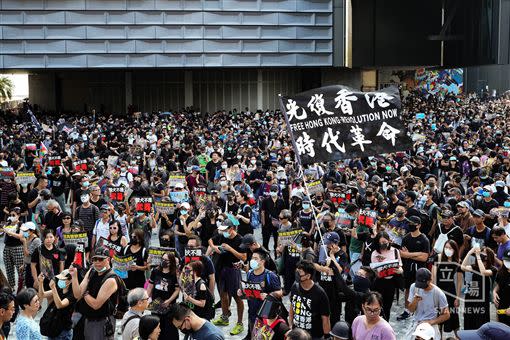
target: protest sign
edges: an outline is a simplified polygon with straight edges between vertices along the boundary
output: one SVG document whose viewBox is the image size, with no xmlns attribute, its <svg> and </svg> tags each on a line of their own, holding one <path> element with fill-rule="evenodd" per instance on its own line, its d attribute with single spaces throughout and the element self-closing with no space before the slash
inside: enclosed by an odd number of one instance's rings
<svg viewBox="0 0 510 340">
<path fill-rule="evenodd" d="M 118 160 L 118 156 L 109 155 L 107 161 L 107 165 L 114 167 L 117 165 Z"/>
<path fill-rule="evenodd" d="M 324 188 L 320 180 L 317 180 L 307 183 L 308 191 L 309 195 L 314 196 L 318 193 L 320 193 L 324 192 Z"/>
<path fill-rule="evenodd" d="M 59 156 L 52 156 L 48 157 L 48 165 L 52 167 L 59 166 L 61 166 L 61 157 Z"/>
<path fill-rule="evenodd" d="M 377 213 L 376 211 L 368 210 L 361 210 L 358 217 L 357 224 L 365 226 L 370 228 L 376 223 L 377 217 Z"/>
<path fill-rule="evenodd" d="M 339 213 L 337 218 L 336 223 L 339 228 L 343 230 L 350 230 L 352 226 L 352 221 L 354 218 L 352 217 L 342 209 Z"/>
<path fill-rule="evenodd" d="M 186 247 L 185 250 L 184 254 L 185 258 L 185 264 L 195 261 L 200 261 L 203 254 L 202 249 L 203 248 L 194 248 Z"/>
<path fill-rule="evenodd" d="M 155 202 L 155 208 L 157 212 L 167 214 L 173 214 L 175 210 L 176 206 L 176 204 L 172 202 Z"/>
<path fill-rule="evenodd" d="M 285 246 L 293 244 L 295 239 L 303 230 L 299 228 L 300 229 L 292 229 L 285 231 L 278 231 L 278 245 L 279 245 Z"/>
<path fill-rule="evenodd" d="M 152 210 L 152 202 L 153 204 L 152 198 L 148 197 L 143 197 L 145 198 L 135 198 L 135 204 L 136 212 L 150 213 Z"/>
<path fill-rule="evenodd" d="M 374 262 L 370 263 L 370 267 L 375 270 L 378 274 L 378 278 L 383 278 L 391 276 L 398 274 L 398 269 L 400 266 L 399 259 L 394 259 L 396 260 L 391 260 L 380 262 Z"/>
<path fill-rule="evenodd" d="M 88 244 L 88 240 L 87 233 L 85 232 L 71 232 L 67 233 L 63 233 L 63 240 L 66 245 L 69 244 L 74 244 L 83 243 L 87 248 Z"/>
<path fill-rule="evenodd" d="M 346 200 L 348 203 L 351 199 L 352 195 L 350 190 L 349 190 L 345 192 L 331 191 L 329 192 L 330 200 L 334 203 L 343 204 Z"/>
<path fill-rule="evenodd" d="M 25 144 L 25 149 L 29 151 L 36 151 L 37 149 L 37 145 L 34 143 L 29 143 Z"/>
<path fill-rule="evenodd" d="M 45 257 L 39 252 L 39 258 L 40 272 L 42 273 L 45 278 L 50 279 L 50 280 L 54 278 L 54 274 L 53 265 L 51 260 Z"/>
<path fill-rule="evenodd" d="M 132 174 L 133 175 L 138 175 L 139 173 L 139 167 L 137 166 L 129 166 L 128 168 L 128 172 Z"/>
<path fill-rule="evenodd" d="M 0 179 L 11 179 L 15 176 L 14 171 L 12 167 L 0 167 Z"/>
<path fill-rule="evenodd" d="M 87 265 L 86 266 L 85 255 L 85 247 L 84 243 L 80 243 L 76 244 L 74 260 L 73 259 L 73 264 L 78 267 L 86 269 Z"/>
<path fill-rule="evenodd" d="M 110 252 L 110 257 L 112 257 L 117 254 L 120 254 L 122 250 L 122 246 L 118 245 L 116 245 L 110 241 L 109 241 L 103 237 L 100 237 L 100 238 L 97 243 L 98 246 L 101 246 L 107 248 Z"/>
<path fill-rule="evenodd" d="M 125 188 L 122 186 L 118 187 L 109 187 L 110 194 L 109 198 L 113 201 L 121 202 L 125 200 Z"/>
<path fill-rule="evenodd" d="M 424 119 L 425 119 L 425 113 L 416 113 L 416 118 L 417 120 Z"/>
<path fill-rule="evenodd" d="M 26 184 L 26 185 L 34 183 L 36 180 L 35 173 L 33 172 L 17 172 L 16 175 L 15 180 L 17 184 L 22 185 Z"/>
<path fill-rule="evenodd" d="M 194 272 L 185 266 L 178 278 L 178 283 L 181 289 L 181 291 L 191 296 L 194 296 L 195 288 Z"/>
<path fill-rule="evenodd" d="M 147 308 L 152 314 L 161 315 L 166 315 L 170 309 L 170 305 L 164 305 L 164 300 L 161 298 L 157 298 L 153 300 L 152 300 L 148 307 Z M 168 291 L 168 283 L 166 280 L 162 280 L 155 286 L 155 290 L 156 289 L 164 291 Z"/>
<path fill-rule="evenodd" d="M 262 288 L 260 283 L 253 283 L 242 281 L 241 280 L 242 292 L 242 297 L 247 299 L 251 299 L 262 300 L 261 294 L 262 292 Z"/>
<path fill-rule="evenodd" d="M 75 171 L 87 171 L 88 168 L 87 163 L 85 160 L 81 160 L 73 162 L 73 164 Z"/>
<path fill-rule="evenodd" d="M 130 267 L 135 264 L 135 259 L 132 255 L 126 256 L 113 255 L 111 262 L 112 264 L 112 268 L 117 275 L 119 275 L 120 278 L 125 279 L 128 277 L 128 272 Z"/>
<path fill-rule="evenodd" d="M 175 249 L 173 248 L 162 247 L 158 247 L 151 246 L 148 250 L 148 264 L 151 266 L 158 266 L 161 264 L 162 258 L 163 255 L 169 252 L 174 252 L 175 254 Z"/>
<path fill-rule="evenodd" d="M 189 196 L 187 191 L 179 191 L 175 192 L 171 192 L 170 191 L 169 196 L 172 202 L 177 203 L 187 202 L 189 200 Z"/>
<path fill-rule="evenodd" d="M 400 116 L 401 105 L 400 96 L 397 88 L 393 86 L 374 92 L 361 92 L 341 85 L 334 85 L 306 91 L 292 96 L 280 97 L 281 108 L 285 115 L 287 126 L 292 137 L 294 148 L 302 164 L 306 164 L 344 159 L 352 159 L 358 157 L 364 157 L 410 149 L 412 145 Z"/>
<path fill-rule="evenodd" d="M 175 187 L 176 184 L 180 183 L 184 185 L 184 187 L 186 183 L 185 180 L 185 176 L 179 173 L 171 173 L 169 176 L 168 181 L 167 183 L 168 187 Z"/>
</svg>

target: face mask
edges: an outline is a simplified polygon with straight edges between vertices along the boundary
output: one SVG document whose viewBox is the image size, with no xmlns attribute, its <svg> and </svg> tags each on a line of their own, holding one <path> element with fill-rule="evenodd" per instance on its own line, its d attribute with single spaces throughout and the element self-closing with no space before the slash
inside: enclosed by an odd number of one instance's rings
<svg viewBox="0 0 510 340">
<path fill-rule="evenodd" d="M 310 208 L 310 204 L 305 203 L 302 205 L 303 209 L 305 209 L 306 210 Z"/>
<path fill-rule="evenodd" d="M 271 197 L 275 197 L 279 194 L 276 192 L 275 192 L 271 191 L 270 194 Z"/>
<path fill-rule="evenodd" d="M 506 202 L 508 201 L 504 202 L 504 207 L 509 208 L 510 208 L 510 202 Z"/>
<path fill-rule="evenodd" d="M 138 239 L 135 237 L 133 237 L 130 241 L 131 244 L 138 244 Z"/>
<path fill-rule="evenodd" d="M 82 203 L 84 203 L 88 202 L 90 198 L 89 195 L 83 195 L 82 197 L 81 195 L 81 199 L 80 197 Z"/>
<path fill-rule="evenodd" d="M 162 260 L 161 265 L 162 268 L 168 268 L 169 266 L 169 261 L 167 260 Z"/>
<path fill-rule="evenodd" d="M 11 216 L 7 218 L 7 221 L 10 222 L 16 221 L 16 218 Z"/>
<path fill-rule="evenodd" d="M 508 269 L 510 269 L 510 261 L 506 260 L 503 261 L 505 267 Z"/>
<path fill-rule="evenodd" d="M 482 197 L 490 197 L 490 193 L 486 191 L 484 191 L 482 195 L 484 196 Z"/>
<path fill-rule="evenodd" d="M 452 249 L 444 249 L 444 254 L 448 257 L 449 257 L 453 256 L 454 252 Z"/>
<path fill-rule="evenodd" d="M 257 164 L 256 163 L 256 160 L 252 160 L 249 162 L 253 165 Z"/>
<path fill-rule="evenodd" d="M 258 269 L 259 268 L 259 264 L 256 260 L 252 259 L 250 261 L 250 268 L 254 270 Z"/>
<path fill-rule="evenodd" d="M 389 244 L 387 243 L 382 243 L 381 245 L 380 243 L 380 248 L 381 250 L 385 250 L 389 249 Z"/>
<path fill-rule="evenodd" d="M 170 245 L 170 240 L 164 240 L 164 239 L 160 241 L 160 245 L 163 247 L 169 247 Z"/>
<path fill-rule="evenodd" d="M 399 218 L 404 216 L 404 213 L 402 212 L 396 212 L 396 216 L 399 217 Z"/>
<path fill-rule="evenodd" d="M 180 210 L 180 214 L 182 215 L 186 215 L 188 213 L 187 210 Z"/>
<path fill-rule="evenodd" d="M 66 287 L 66 281 L 64 280 L 58 280 L 58 284 L 57 282 L 58 288 L 63 289 Z"/>
<path fill-rule="evenodd" d="M 126 172 L 126 168 L 123 167 L 119 170 L 121 170 L 121 172 Z"/>
<path fill-rule="evenodd" d="M 220 181 L 220 184 L 223 188 L 223 186 L 227 186 L 227 181 Z"/>
<path fill-rule="evenodd" d="M 103 269 L 98 270 L 94 268 L 96 271 L 96 272 L 101 273 L 107 270 L 107 268 L 105 267 L 101 268 Z"/>
<path fill-rule="evenodd" d="M 86 181 L 82 183 L 83 188 L 84 187 L 88 187 L 90 183 L 87 181 Z"/>
<path fill-rule="evenodd" d="M 222 233 L 223 237 L 225 238 L 229 238 L 230 237 L 230 233 L 227 231 L 223 232 Z"/>
<path fill-rule="evenodd" d="M 29 232 L 28 231 L 24 231 L 23 233 L 23 237 L 26 238 L 30 237 L 29 236 Z"/>
<path fill-rule="evenodd" d="M 354 275 L 352 282 L 353 282 L 353 287 L 356 292 L 365 292 L 369 290 L 370 286 L 370 281 L 366 278 L 358 275 Z"/>
<path fill-rule="evenodd" d="M 138 212 L 137 215 L 139 217 L 141 217 L 145 214 L 142 212 Z"/>
<path fill-rule="evenodd" d="M 228 165 L 226 164 L 222 164 L 221 167 L 223 169 L 227 169 Z"/>
<path fill-rule="evenodd" d="M 408 228 L 409 232 L 413 232 L 417 230 L 417 226 L 415 225 L 409 225 Z"/>
<path fill-rule="evenodd" d="M 305 281 L 300 278 L 302 278 L 300 274 L 296 271 L 295 274 L 295 281 L 299 283 Z"/>
<path fill-rule="evenodd" d="M 285 157 L 285 161 L 288 162 L 292 161 L 291 160 L 291 158 L 289 157 Z"/>
</svg>

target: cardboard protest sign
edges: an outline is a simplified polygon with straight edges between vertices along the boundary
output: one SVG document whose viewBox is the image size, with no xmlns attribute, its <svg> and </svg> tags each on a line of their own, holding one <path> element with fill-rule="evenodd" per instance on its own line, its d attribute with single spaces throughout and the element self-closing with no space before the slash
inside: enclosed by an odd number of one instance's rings
<svg viewBox="0 0 510 340">
<path fill-rule="evenodd" d="M 50 280 L 54 278 L 54 273 L 52 261 L 43 256 L 40 252 L 39 255 L 39 259 L 40 271 L 46 278 L 50 279 Z M 58 256 L 60 254 L 54 254 Z"/>
<path fill-rule="evenodd" d="M 295 239 L 298 235 L 300 235 L 303 230 L 299 228 L 300 229 L 293 229 L 286 231 L 278 231 L 278 245 L 286 246 L 289 245 L 293 244 Z"/>
<path fill-rule="evenodd" d="M 161 264 L 162 258 L 163 255 L 169 252 L 174 252 L 175 254 L 175 249 L 173 248 L 161 247 L 150 246 L 148 250 L 148 264 L 151 266 L 158 266 Z"/>
<path fill-rule="evenodd" d="M 86 269 L 87 265 L 86 266 L 85 253 L 85 247 L 84 243 L 79 243 L 77 244 L 76 245 L 75 254 L 74 258 L 73 263 L 81 268 L 82 268 Z"/>
<path fill-rule="evenodd" d="M 377 219 L 377 213 L 376 211 L 368 210 L 361 210 L 359 214 L 358 219 L 357 221 L 359 225 L 362 225 L 370 228 L 376 223 Z"/>
<path fill-rule="evenodd" d="M 291 96 L 280 97 L 280 104 L 285 117 L 294 148 L 302 164 L 333 161 L 343 159 L 351 159 L 411 149 L 412 145 L 411 141 L 407 136 L 406 129 L 401 118 L 401 102 L 398 88 L 394 86 L 385 88 L 379 91 L 369 92 L 361 92 L 351 88 L 339 85 L 325 87 L 314 89 Z"/>
<path fill-rule="evenodd" d="M 202 248 L 194 248 L 186 247 L 185 250 L 184 254 L 185 264 L 195 261 L 200 261 L 203 254 L 203 252 Z"/>
<path fill-rule="evenodd" d="M 152 207 L 153 201 L 151 197 L 146 197 L 142 198 L 135 198 L 135 208 L 136 212 L 140 212 L 149 213 L 152 211 Z"/>
<path fill-rule="evenodd" d="M 308 191 L 309 195 L 314 196 L 318 193 L 320 193 L 324 192 L 324 187 L 321 182 L 320 180 L 315 180 L 308 183 L 307 182 Z"/>
<path fill-rule="evenodd" d="M 66 245 L 69 244 L 74 244 L 83 243 L 87 248 L 88 246 L 88 240 L 87 233 L 85 232 L 71 232 L 67 233 L 63 233 L 63 240 Z"/>
<path fill-rule="evenodd" d="M 16 173 L 16 175 L 15 180 L 17 184 L 21 185 L 28 184 L 26 185 L 34 183 L 36 180 L 35 173 L 31 171 L 30 172 L 26 171 L 28 172 L 20 172 Z"/>
<path fill-rule="evenodd" d="M 171 192 L 170 191 L 169 196 L 172 202 L 177 203 L 187 202 L 189 200 L 189 196 L 187 191 L 179 191 L 175 192 Z"/>
<path fill-rule="evenodd" d="M 397 274 L 398 269 L 400 266 L 399 261 L 400 260 L 396 259 L 394 260 L 390 260 L 382 262 L 374 262 L 370 263 L 370 267 L 375 270 L 378 274 L 378 278 L 383 278 L 391 276 Z"/>
<path fill-rule="evenodd" d="M 48 157 L 48 165 L 52 167 L 59 166 L 61 166 L 61 157 L 59 156 L 52 156 Z"/>
<path fill-rule="evenodd" d="M 122 251 L 122 246 L 118 245 L 115 244 L 103 237 L 99 237 L 101 238 L 97 241 L 97 245 L 100 246 L 107 248 L 110 252 L 110 257 L 112 257 L 117 254 L 120 254 Z"/>
<path fill-rule="evenodd" d="M 119 275 L 120 278 L 125 279 L 128 277 L 128 272 L 130 267 L 135 264 L 135 259 L 134 257 L 130 255 L 128 256 L 124 256 L 114 255 L 111 260 L 112 268 L 117 275 Z"/>
<path fill-rule="evenodd" d="M 174 172 L 170 174 L 168 179 L 167 184 L 170 187 L 175 187 L 176 184 L 180 183 L 184 185 L 185 186 L 186 184 L 185 177 L 183 174 Z"/>
<path fill-rule="evenodd" d="M 73 166 L 76 172 L 77 171 L 87 171 L 88 169 L 87 162 L 84 160 L 81 160 L 73 162 Z"/>
<path fill-rule="evenodd" d="M 14 171 L 12 167 L 0 167 L 0 179 L 10 179 L 14 178 L 15 175 Z"/>
<path fill-rule="evenodd" d="M 176 203 L 170 202 L 155 202 L 155 208 L 157 212 L 163 213 L 168 215 L 174 213 L 176 208 Z"/>
<path fill-rule="evenodd" d="M 109 194 L 110 200 L 114 201 L 121 202 L 125 200 L 125 190 L 124 186 L 119 186 L 121 187 L 109 187 L 110 196 Z"/>
</svg>

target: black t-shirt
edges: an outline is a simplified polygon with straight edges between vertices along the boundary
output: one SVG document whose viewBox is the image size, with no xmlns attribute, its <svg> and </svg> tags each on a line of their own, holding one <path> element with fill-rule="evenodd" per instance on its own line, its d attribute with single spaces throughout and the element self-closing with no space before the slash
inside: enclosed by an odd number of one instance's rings
<svg viewBox="0 0 510 340">
<path fill-rule="evenodd" d="M 129 278 L 125 279 L 126 287 L 130 289 L 138 287 L 143 287 L 145 280 L 145 272 L 140 270 L 136 270 L 134 271 L 128 270 L 128 277 Z M 140 266 L 144 266 L 147 261 L 148 257 L 148 253 L 145 248 L 141 248 L 136 252 L 132 253 L 131 246 L 125 248 L 124 254 L 127 256 L 132 255 L 135 260 L 135 265 Z"/>
<path fill-rule="evenodd" d="M 498 309 L 505 309 L 510 308 L 510 273 L 505 269 L 499 270 L 496 276 L 496 282 L 499 287 L 498 293 L 500 302 L 499 303 Z"/>
<path fill-rule="evenodd" d="M 215 164 L 215 162 L 211 160 L 206 165 L 206 169 L 208 173 L 208 179 L 210 182 L 214 181 L 216 173 L 217 170 L 221 169 L 221 162 L 219 159 Z"/>
<path fill-rule="evenodd" d="M 462 245 L 464 241 L 464 235 L 460 227 L 453 225 L 447 230 L 445 226 L 441 225 L 436 228 L 436 232 L 435 239 L 437 239 L 440 233 L 447 234 L 448 240 L 454 240 L 460 248 Z"/>
<path fill-rule="evenodd" d="M 240 220 L 239 219 L 238 233 L 243 236 L 249 233 L 253 233 L 253 229 L 251 226 L 250 222 L 246 223 L 244 221 Z M 252 213 L 252 209 L 251 208 L 248 204 L 244 203 L 240 206 L 239 210 L 239 214 L 249 220 L 251 220 Z"/>
<path fill-rule="evenodd" d="M 176 227 L 179 232 L 183 233 L 185 232 L 184 227 L 180 218 L 177 218 L 174 223 Z M 183 236 L 179 235 L 178 238 L 179 243 L 183 245 L 186 245 L 188 241 L 189 238 L 187 236 Z M 186 225 L 189 226 L 189 224 L 193 221 L 192 217 L 188 215 L 187 219 L 186 220 Z"/>
<path fill-rule="evenodd" d="M 65 261 L 61 253 L 55 246 L 49 251 L 43 243 L 39 249 L 34 251 L 31 257 L 31 262 L 36 264 L 37 273 L 41 273 L 40 264 L 40 258 L 39 253 L 46 259 L 50 261 L 54 276 L 61 272 L 59 266 L 61 261 Z"/>
<path fill-rule="evenodd" d="M 415 252 L 430 253 L 430 243 L 427 237 L 422 233 L 416 237 L 413 237 L 410 232 L 402 239 L 402 247 L 406 247 L 409 252 Z M 426 262 L 416 261 L 417 260 L 402 258 L 404 273 L 405 276 L 410 275 L 414 275 L 417 269 L 422 268 L 426 266 Z"/>
<path fill-rule="evenodd" d="M 208 240 L 212 237 L 214 233 L 217 229 L 217 227 L 216 223 L 212 223 L 210 218 L 207 218 L 207 217 L 200 220 L 201 227 L 199 230 L 199 234 L 201 241 L 203 245 L 207 245 L 208 244 Z"/>
<path fill-rule="evenodd" d="M 50 181 L 51 179 L 51 190 L 52 192 L 55 197 L 59 196 L 63 194 L 65 190 L 65 186 L 67 181 L 67 177 L 63 174 L 55 175 L 56 174 L 51 174 L 47 176 Z"/>
<path fill-rule="evenodd" d="M 273 228 L 271 218 L 273 218 L 277 219 L 280 213 L 284 208 L 285 210 L 285 205 L 284 201 L 280 198 L 279 198 L 275 201 L 270 197 L 268 197 L 262 201 L 261 211 L 265 211 L 265 221 L 262 221 L 266 227 Z"/>
<path fill-rule="evenodd" d="M 319 338 L 323 336 L 322 316 L 330 316 L 330 311 L 329 300 L 324 290 L 319 285 L 314 284 L 311 289 L 307 291 L 301 288 L 299 284 L 294 284 L 291 289 L 290 299 L 292 308 L 294 313 L 293 320 L 294 327 L 300 328 L 310 333 L 313 338 Z"/>
<path fill-rule="evenodd" d="M 4 243 L 5 241 L 5 246 L 10 247 L 22 246 L 23 244 L 20 240 L 14 237 L 5 234 L 5 238 Z M 18 223 L 15 230 L 10 229 L 19 235 L 20 232 L 20 223 Z"/>
<path fill-rule="evenodd" d="M 481 232 L 477 231 L 476 226 L 471 226 L 473 227 L 468 228 L 465 233 L 470 236 L 471 236 L 471 240 L 468 242 L 468 246 L 466 250 L 467 252 L 475 243 L 479 244 L 480 248 L 484 246 L 490 247 L 491 249 L 496 250 L 497 248 L 497 244 L 493 239 L 491 235 L 491 229 L 486 226 Z"/>
<path fill-rule="evenodd" d="M 153 284 L 152 299 L 154 300 L 158 298 L 165 300 L 169 299 L 174 292 L 176 288 L 179 288 L 177 278 L 175 273 L 165 273 L 157 268 L 152 271 L 149 279 L 149 283 Z"/>
<path fill-rule="evenodd" d="M 28 192 L 27 199 L 27 205 L 31 202 L 35 200 L 38 197 L 39 193 L 39 192 L 35 187 Z M 35 210 L 36 205 L 31 209 L 33 213 Z"/>
<path fill-rule="evenodd" d="M 238 233 L 232 238 L 226 238 L 219 234 L 212 238 L 214 245 L 219 246 L 224 243 L 229 245 L 235 250 L 240 253 L 245 253 L 246 251 L 240 248 L 242 242 L 242 238 Z M 219 255 L 218 266 L 219 267 L 215 269 L 222 268 L 226 268 L 224 267 L 232 268 L 234 263 L 239 262 L 239 259 L 234 256 L 230 251 L 224 251 Z"/>
</svg>

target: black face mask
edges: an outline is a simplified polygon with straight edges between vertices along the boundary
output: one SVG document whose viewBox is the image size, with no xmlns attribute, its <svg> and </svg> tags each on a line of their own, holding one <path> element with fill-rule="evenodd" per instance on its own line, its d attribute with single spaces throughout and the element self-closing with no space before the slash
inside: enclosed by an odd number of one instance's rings
<svg viewBox="0 0 510 340">
<path fill-rule="evenodd" d="M 138 239 L 136 238 L 132 238 L 130 241 L 131 244 L 136 245 L 139 243 Z"/>
<path fill-rule="evenodd" d="M 162 260 L 161 265 L 162 268 L 168 268 L 170 263 L 168 260 Z"/>
<path fill-rule="evenodd" d="M 408 228 L 409 232 L 413 232 L 417 230 L 417 226 L 415 225 L 409 225 Z"/>
<path fill-rule="evenodd" d="M 382 250 L 386 250 L 390 248 L 389 244 L 387 243 L 382 243 L 384 244 L 380 244 L 380 249 Z"/>
<path fill-rule="evenodd" d="M 166 240 L 162 239 L 161 241 L 160 239 L 160 245 L 163 247 L 169 247 L 171 245 L 170 240 Z"/>
<path fill-rule="evenodd" d="M 354 275 L 352 282 L 353 282 L 353 287 L 356 292 L 366 292 L 369 290 L 370 286 L 370 282 L 368 279 L 358 275 Z"/>
</svg>

